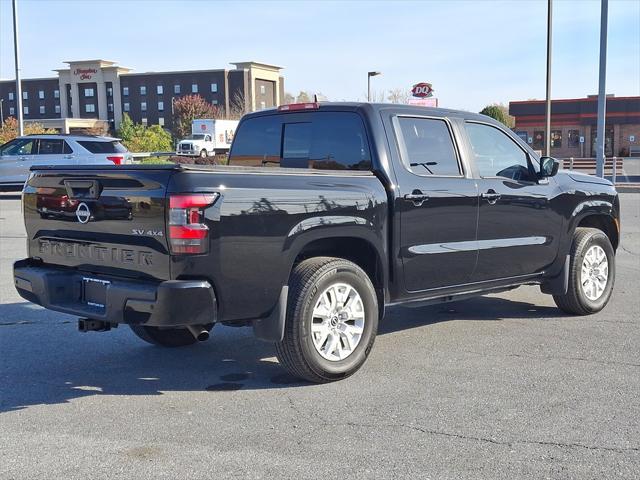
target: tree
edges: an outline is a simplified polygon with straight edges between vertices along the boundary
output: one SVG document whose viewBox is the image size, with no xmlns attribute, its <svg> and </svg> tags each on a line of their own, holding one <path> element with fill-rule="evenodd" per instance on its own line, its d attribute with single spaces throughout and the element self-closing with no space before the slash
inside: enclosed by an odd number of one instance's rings
<svg viewBox="0 0 640 480">
<path fill-rule="evenodd" d="M 284 105 L 295 103 L 295 98 L 291 93 L 287 92 L 285 92 L 284 97 L 281 101 L 281 104 Z"/>
<path fill-rule="evenodd" d="M 119 129 L 117 135 L 122 139 L 122 143 L 132 152 L 166 152 L 172 150 L 172 143 L 171 134 L 157 125 L 147 127 L 141 124 L 135 124 L 131 119 L 128 114 L 125 113 Z"/>
<path fill-rule="evenodd" d="M 18 120 L 14 117 L 11 116 L 6 118 L 0 127 L 0 144 L 6 143 L 18 136 Z M 41 124 L 29 122 L 25 122 L 24 125 L 24 135 L 37 134 L 54 134 L 59 133 L 54 129 L 46 129 Z"/>
<path fill-rule="evenodd" d="M 175 100 L 173 104 L 173 133 L 176 138 L 184 138 L 191 133 L 191 124 L 194 119 L 205 118 L 212 119 L 224 117 L 224 110 L 208 102 L 199 95 L 186 95 Z"/>
<path fill-rule="evenodd" d="M 395 88 L 390 90 L 387 96 L 388 101 L 393 104 L 407 104 L 410 97 L 408 90 L 401 88 Z"/>
<path fill-rule="evenodd" d="M 312 101 L 312 96 L 311 98 L 310 94 L 305 91 L 300 91 L 300 92 L 296 98 L 295 103 L 308 103 Z"/>
<path fill-rule="evenodd" d="M 247 103 L 245 96 L 243 92 L 238 90 L 239 91 L 235 91 L 230 101 L 229 112 L 227 116 L 228 119 L 240 119 L 244 114 L 249 112 L 250 107 Z"/>
<path fill-rule="evenodd" d="M 501 104 L 492 104 L 494 105 L 489 105 L 482 109 L 479 113 L 490 117 L 502 123 L 509 128 L 513 128 L 515 125 L 515 118 L 509 115 L 507 107 Z"/>
</svg>

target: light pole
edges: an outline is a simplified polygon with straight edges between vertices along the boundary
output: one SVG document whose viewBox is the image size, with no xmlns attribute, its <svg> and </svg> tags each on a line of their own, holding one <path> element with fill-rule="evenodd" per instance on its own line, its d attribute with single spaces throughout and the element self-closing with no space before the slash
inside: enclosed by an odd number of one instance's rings
<svg viewBox="0 0 640 480">
<path fill-rule="evenodd" d="M 601 0 L 601 16 L 600 39 L 599 76 L 598 108 L 597 111 L 597 131 L 596 135 L 597 139 L 596 152 L 596 175 L 599 177 L 604 177 L 605 154 L 605 121 L 606 99 L 606 64 L 607 40 L 608 0 Z"/>
<path fill-rule="evenodd" d="M 18 136 L 24 136 L 23 119 L 22 95 L 19 60 L 18 31 L 17 6 L 17 0 L 13 0 L 12 4 L 13 6 L 13 19 L 14 41 L 15 64 L 16 80 L 16 92 L 17 96 L 16 100 L 18 127 Z"/>
<path fill-rule="evenodd" d="M 1 127 L 4 122 L 3 109 L 3 103 L 4 99 L 0 99 L 0 125 Z"/>
<path fill-rule="evenodd" d="M 546 106 L 545 149 L 545 156 L 550 156 L 551 148 L 551 78 L 552 38 L 552 0 L 548 0 L 547 25 L 547 43 L 546 88 Z"/>
<path fill-rule="evenodd" d="M 371 87 L 370 89 L 371 83 L 371 77 L 381 75 L 382 72 L 376 71 L 369 71 L 367 75 L 367 101 L 370 102 L 371 100 Z"/>
</svg>

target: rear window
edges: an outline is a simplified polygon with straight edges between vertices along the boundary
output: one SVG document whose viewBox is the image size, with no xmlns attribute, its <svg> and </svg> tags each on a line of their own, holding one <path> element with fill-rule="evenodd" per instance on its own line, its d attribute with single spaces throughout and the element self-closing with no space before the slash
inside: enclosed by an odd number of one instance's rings
<svg viewBox="0 0 640 480">
<path fill-rule="evenodd" d="M 363 123 L 359 115 L 352 112 L 314 112 L 312 113 L 293 113 L 255 117 L 243 121 L 237 131 L 229 159 L 229 165 L 243 165 L 275 167 L 347 170 L 371 170 L 371 157 Z"/>
<path fill-rule="evenodd" d="M 76 142 L 80 145 L 86 149 L 90 152 L 96 154 L 100 154 L 123 153 L 127 151 L 127 150 L 119 141 L 113 141 L 83 140 Z"/>
</svg>

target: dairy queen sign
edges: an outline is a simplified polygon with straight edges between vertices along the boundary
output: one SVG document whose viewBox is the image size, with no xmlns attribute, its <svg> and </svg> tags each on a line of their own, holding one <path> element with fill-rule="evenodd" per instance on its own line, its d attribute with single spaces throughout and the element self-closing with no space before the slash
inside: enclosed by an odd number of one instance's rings
<svg viewBox="0 0 640 480">
<path fill-rule="evenodd" d="M 414 97 L 421 98 L 433 97 L 433 89 L 431 84 L 423 82 L 421 83 L 415 84 L 412 88 L 411 92 Z"/>
<path fill-rule="evenodd" d="M 80 80 L 89 80 L 91 79 L 93 75 L 97 73 L 97 69 L 91 68 L 77 68 L 73 70 L 73 74 L 74 76 L 78 76 Z"/>
</svg>

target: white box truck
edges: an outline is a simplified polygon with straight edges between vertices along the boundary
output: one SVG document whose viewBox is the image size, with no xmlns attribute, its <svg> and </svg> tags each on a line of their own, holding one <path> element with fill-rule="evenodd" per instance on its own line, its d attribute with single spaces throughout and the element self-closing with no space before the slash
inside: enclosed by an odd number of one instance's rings
<svg viewBox="0 0 640 480">
<path fill-rule="evenodd" d="M 194 119 L 192 122 L 192 134 L 178 143 L 176 151 L 177 155 L 190 156 L 196 156 L 205 157 L 219 153 L 227 153 L 230 148 L 236 128 L 239 120 L 204 119 Z"/>
</svg>

